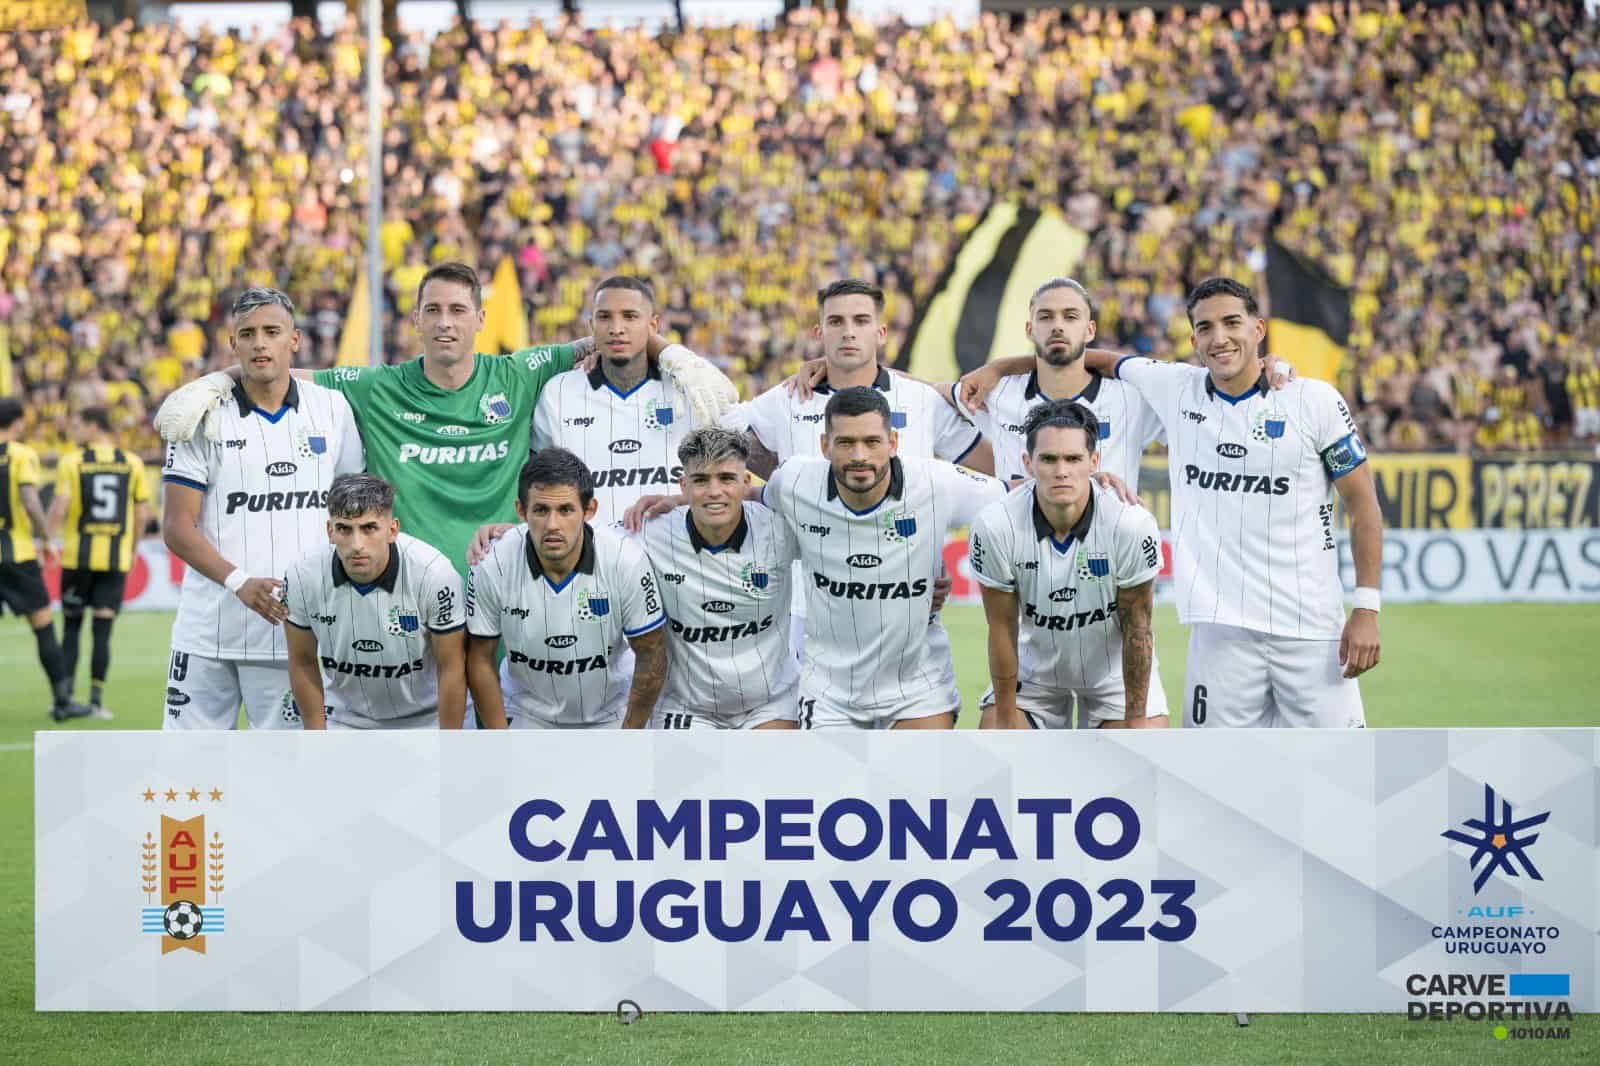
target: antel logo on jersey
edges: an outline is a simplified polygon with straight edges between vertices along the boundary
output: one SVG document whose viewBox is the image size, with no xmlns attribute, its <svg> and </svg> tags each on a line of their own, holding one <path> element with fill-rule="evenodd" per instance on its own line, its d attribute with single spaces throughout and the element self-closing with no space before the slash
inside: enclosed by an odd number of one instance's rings
<svg viewBox="0 0 1600 1066">
<path fill-rule="evenodd" d="M 878 567 L 882 561 L 880 557 L 869 553 L 857 553 L 848 557 L 847 562 L 851 567 L 862 568 L 871 568 Z"/>
<path fill-rule="evenodd" d="M 571 647 L 578 642 L 577 636 L 572 634 L 551 635 L 545 639 L 546 646 L 555 649 L 563 649 Z"/>
<path fill-rule="evenodd" d="M 374 653 L 383 651 L 383 646 L 382 642 L 371 639 L 360 639 L 353 642 L 352 646 L 354 650 L 362 652 Z"/>
<path fill-rule="evenodd" d="M 295 475 L 298 468 L 294 462 L 281 461 L 268 464 L 265 469 L 266 474 L 271 477 L 283 477 Z"/>
<path fill-rule="evenodd" d="M 1059 603 L 1064 602 L 1070 602 L 1074 600 L 1077 592 L 1076 588 L 1070 586 L 1054 590 L 1049 596 L 1050 601 Z"/>
<path fill-rule="evenodd" d="M 709 613 L 718 614 L 728 613 L 734 610 L 735 606 L 732 602 L 719 600 L 711 600 L 703 603 L 703 609 Z"/>
<path fill-rule="evenodd" d="M 1216 447 L 1217 454 L 1223 457 L 1233 459 L 1244 458 L 1248 453 L 1247 447 L 1241 444 L 1233 442 L 1221 442 Z"/>
<path fill-rule="evenodd" d="M 633 439 L 623 439 L 609 442 L 608 449 L 615 454 L 632 454 L 641 450 L 643 446 L 640 441 Z"/>
<path fill-rule="evenodd" d="M 447 436 L 463 436 L 471 432 L 468 427 L 460 425 L 444 425 L 439 427 L 436 431 L 438 435 Z"/>
</svg>

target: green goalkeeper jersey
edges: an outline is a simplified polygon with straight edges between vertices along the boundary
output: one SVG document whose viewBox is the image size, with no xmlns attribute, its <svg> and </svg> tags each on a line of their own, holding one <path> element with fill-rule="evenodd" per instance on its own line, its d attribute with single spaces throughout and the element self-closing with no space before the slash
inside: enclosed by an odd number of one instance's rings
<svg viewBox="0 0 1600 1066">
<path fill-rule="evenodd" d="M 454 391 L 440 388 L 424 377 L 422 357 L 397 365 L 334 368 L 315 372 L 314 383 L 342 392 L 350 402 L 365 447 L 367 470 L 389 481 L 396 491 L 395 513 L 403 530 L 440 550 L 464 576 L 467 550 L 476 528 L 485 523 L 517 520 L 514 509 L 518 477 L 529 450 L 531 417 L 542 388 L 553 377 L 574 367 L 574 348 L 568 344 L 533 347 L 507 356 L 476 355 L 473 373 L 464 386 Z"/>
</svg>

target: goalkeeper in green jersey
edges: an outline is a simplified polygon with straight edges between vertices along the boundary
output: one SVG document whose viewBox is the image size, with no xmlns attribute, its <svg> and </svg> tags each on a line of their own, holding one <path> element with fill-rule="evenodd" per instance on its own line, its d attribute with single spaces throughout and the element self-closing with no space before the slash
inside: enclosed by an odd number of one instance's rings
<svg viewBox="0 0 1600 1066">
<path fill-rule="evenodd" d="M 506 356 L 475 354 L 471 346 L 484 321 L 481 284 L 473 268 L 461 263 L 444 263 L 431 268 L 420 282 L 413 320 L 422 338 L 423 356 L 403 363 L 373 367 L 345 367 L 293 374 L 344 393 L 352 407 L 366 451 L 367 469 L 396 487 L 395 512 L 403 530 L 440 550 L 464 576 L 467 570 L 467 549 L 475 530 L 483 523 L 514 520 L 517 478 L 528 453 L 531 417 L 543 386 L 585 359 L 593 345 L 591 338 L 567 345 L 538 345 Z M 652 336 L 648 353 L 674 387 L 674 404 L 700 424 L 711 424 L 738 398 L 732 383 L 710 364 L 683 347 Z M 218 422 L 213 416 L 218 401 L 235 387 L 232 374 L 219 371 L 177 389 L 161 407 L 156 424 L 166 441 L 189 440 L 202 424 L 215 440 Z"/>
</svg>

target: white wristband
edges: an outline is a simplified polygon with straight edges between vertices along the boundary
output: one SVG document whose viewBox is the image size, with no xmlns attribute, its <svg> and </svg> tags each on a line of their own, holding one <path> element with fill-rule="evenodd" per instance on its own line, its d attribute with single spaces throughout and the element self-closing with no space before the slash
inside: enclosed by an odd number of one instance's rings
<svg viewBox="0 0 1600 1066">
<path fill-rule="evenodd" d="M 250 575 L 241 568 L 236 568 L 228 574 L 223 583 L 224 587 L 231 593 L 237 594 L 238 590 L 250 579 Z"/>
<path fill-rule="evenodd" d="M 1353 595 L 1353 605 L 1355 609 L 1368 610 L 1377 613 L 1381 608 L 1381 599 L 1379 589 L 1367 587 L 1357 587 Z"/>
</svg>

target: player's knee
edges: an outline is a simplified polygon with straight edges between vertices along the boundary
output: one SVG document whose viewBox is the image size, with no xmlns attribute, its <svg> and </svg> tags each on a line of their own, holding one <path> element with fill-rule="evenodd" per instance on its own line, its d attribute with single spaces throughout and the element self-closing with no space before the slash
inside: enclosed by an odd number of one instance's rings
<svg viewBox="0 0 1600 1066">
<path fill-rule="evenodd" d="M 53 617 L 51 608 L 47 606 L 36 611 L 29 613 L 27 617 L 30 626 L 35 630 L 43 629 L 51 624 Z"/>
</svg>

